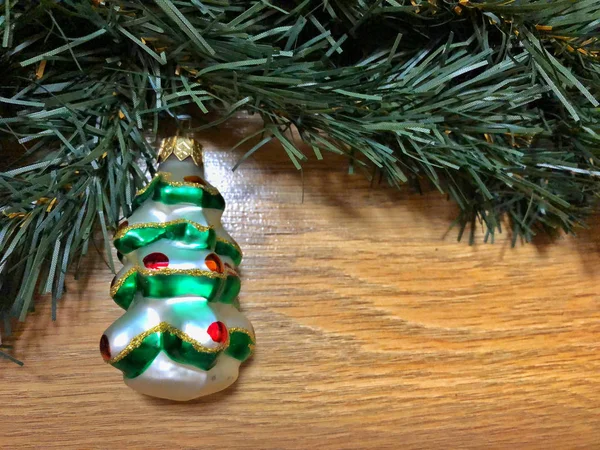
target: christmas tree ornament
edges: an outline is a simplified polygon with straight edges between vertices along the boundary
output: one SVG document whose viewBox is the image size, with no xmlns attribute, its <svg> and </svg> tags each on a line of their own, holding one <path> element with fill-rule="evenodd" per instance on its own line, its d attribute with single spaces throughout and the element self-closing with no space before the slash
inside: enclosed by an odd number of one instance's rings
<svg viewBox="0 0 600 450">
<path fill-rule="evenodd" d="M 152 396 L 183 401 L 210 394 L 226 388 L 236 381 L 240 364 L 250 356 L 256 343 L 252 324 L 240 311 L 237 296 L 240 290 L 240 280 L 237 268 L 242 258 L 241 250 L 235 241 L 222 227 L 220 219 L 226 203 L 218 190 L 204 180 L 201 145 L 188 137 L 173 137 L 163 140 L 160 148 L 158 172 L 148 185 L 139 191 L 133 201 L 133 212 L 120 226 L 113 240 L 123 267 L 115 277 L 110 290 L 113 300 L 126 312 L 104 332 L 100 340 L 100 351 L 104 360 L 122 372 L 126 384 L 138 392 Z"/>
</svg>

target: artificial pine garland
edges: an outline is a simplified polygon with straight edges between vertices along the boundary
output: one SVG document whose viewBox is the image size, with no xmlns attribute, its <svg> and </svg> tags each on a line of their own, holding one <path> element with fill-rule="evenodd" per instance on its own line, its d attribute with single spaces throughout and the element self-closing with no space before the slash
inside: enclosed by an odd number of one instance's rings
<svg viewBox="0 0 600 450">
<path fill-rule="evenodd" d="M 276 139 L 298 170 L 309 149 L 320 160 L 324 151 L 347 155 L 352 166 L 370 177 L 382 175 L 393 186 L 409 182 L 419 189 L 425 179 L 460 205 L 461 231 L 480 220 L 487 229 L 486 240 L 500 230 L 502 218 L 509 217 L 515 239 L 531 240 L 537 229 L 573 231 L 592 210 L 600 192 L 600 174 L 596 168 L 600 154 L 600 0 L 459 0 L 294 0 L 278 1 L 208 0 L 152 1 L 0 0 L 0 143 L 4 146 L 0 179 L 0 313 L 8 327 L 10 317 L 25 318 L 36 293 L 52 293 L 53 306 L 63 293 L 67 267 L 80 264 L 96 225 L 102 230 L 111 268 L 109 234 L 116 229 L 119 218 L 130 214 L 135 191 L 146 183 L 145 166 L 152 168 L 156 155 L 152 142 L 166 122 L 179 122 L 192 107 L 198 111 L 192 133 L 216 126 L 240 110 L 261 115 L 265 127 L 240 142 L 257 141 L 241 160 Z M 296 128 L 306 146 L 299 147 L 286 132 Z"/>
</svg>

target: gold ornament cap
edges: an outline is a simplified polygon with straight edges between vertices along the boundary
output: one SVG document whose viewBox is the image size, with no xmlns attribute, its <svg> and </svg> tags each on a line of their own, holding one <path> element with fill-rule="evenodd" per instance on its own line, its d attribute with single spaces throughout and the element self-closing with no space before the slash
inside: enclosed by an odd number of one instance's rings
<svg viewBox="0 0 600 450">
<path fill-rule="evenodd" d="M 161 163 L 168 159 L 171 155 L 175 155 L 180 161 L 184 161 L 186 158 L 190 157 L 197 166 L 201 167 L 203 164 L 203 146 L 198 142 L 192 138 L 179 136 L 173 136 L 163 139 L 161 142 L 158 153 L 158 162 Z"/>
</svg>

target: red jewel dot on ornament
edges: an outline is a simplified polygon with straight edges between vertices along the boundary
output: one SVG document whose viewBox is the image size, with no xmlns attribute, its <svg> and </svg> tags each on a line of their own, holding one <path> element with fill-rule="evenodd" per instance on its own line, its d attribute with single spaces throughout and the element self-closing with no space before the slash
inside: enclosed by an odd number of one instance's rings
<svg viewBox="0 0 600 450">
<path fill-rule="evenodd" d="M 146 268 L 156 270 L 168 267 L 169 263 L 169 258 L 165 254 L 157 252 L 149 254 L 143 258 L 143 263 Z"/>
<path fill-rule="evenodd" d="M 120 225 L 119 223 L 118 230 L 121 230 L 129 225 L 128 221 L 123 221 Z"/>
<path fill-rule="evenodd" d="M 102 335 L 100 342 L 100 350 L 102 357 L 105 361 L 109 361 L 111 358 L 111 354 L 109 340 L 107 336 L 106 335 Z"/>
<path fill-rule="evenodd" d="M 223 343 L 227 341 L 228 333 L 226 326 L 222 322 L 218 321 L 214 322 L 208 327 L 207 332 L 210 336 L 213 341 L 219 343 Z"/>
<path fill-rule="evenodd" d="M 223 263 L 219 257 L 216 254 L 212 253 L 205 258 L 205 263 L 209 270 L 213 272 L 223 273 L 224 271 L 224 267 Z"/>
<path fill-rule="evenodd" d="M 185 182 L 197 183 L 198 184 L 205 185 L 206 183 L 202 178 L 196 175 L 188 175 L 183 178 Z"/>
</svg>

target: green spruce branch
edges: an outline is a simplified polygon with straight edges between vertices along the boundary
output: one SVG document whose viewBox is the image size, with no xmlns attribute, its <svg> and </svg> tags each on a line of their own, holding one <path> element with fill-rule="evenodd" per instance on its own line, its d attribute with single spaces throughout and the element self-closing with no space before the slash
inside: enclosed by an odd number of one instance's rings
<svg viewBox="0 0 600 450">
<path fill-rule="evenodd" d="M 79 265 L 98 226 L 107 248 L 120 215 L 129 213 L 135 190 L 145 183 L 156 154 L 149 142 L 167 121 L 179 121 L 191 106 L 200 112 L 196 132 L 215 126 L 240 110 L 260 115 L 264 122 L 260 140 L 240 162 L 275 138 L 298 169 L 307 158 L 306 147 L 320 160 L 325 151 L 347 155 L 353 166 L 368 174 L 381 174 L 392 186 L 410 183 L 418 188 L 425 179 L 460 205 L 460 238 L 466 227 L 482 221 L 491 240 L 508 216 L 515 239 L 531 240 L 538 230 L 570 232 L 582 224 L 595 206 L 600 190 L 598 163 L 600 152 L 600 0 L 554 0 L 480 1 L 406 0 L 150 1 L 0 0 L 0 139 L 5 153 L 0 180 L 0 314 L 8 324 L 11 317 L 25 318 L 37 293 L 52 293 L 53 313 L 64 290 L 67 269 Z M 299 147 L 285 132 L 295 127 L 306 146 Z"/>
</svg>

